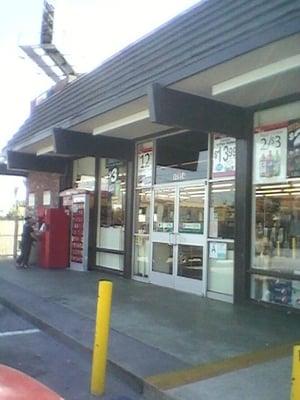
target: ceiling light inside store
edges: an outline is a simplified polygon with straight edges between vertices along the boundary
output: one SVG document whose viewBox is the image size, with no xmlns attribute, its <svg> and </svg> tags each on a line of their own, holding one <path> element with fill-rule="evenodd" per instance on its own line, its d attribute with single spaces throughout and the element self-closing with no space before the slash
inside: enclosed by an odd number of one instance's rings
<svg viewBox="0 0 300 400">
<path fill-rule="evenodd" d="M 230 192 L 235 190 L 233 189 L 212 189 L 212 193 L 215 193 L 219 192 L 221 193 L 226 192 Z"/>
<path fill-rule="evenodd" d="M 266 186 L 262 186 L 259 188 L 260 190 L 269 189 L 274 189 L 281 188 L 290 187 L 290 184 L 281 184 L 279 185 L 274 185 Z"/>
<path fill-rule="evenodd" d="M 274 193 L 279 193 L 283 191 L 280 189 L 275 189 L 273 190 L 265 190 L 267 191 L 257 190 L 256 193 L 259 194 Z"/>
<path fill-rule="evenodd" d="M 266 193 L 268 194 L 263 194 L 267 197 L 271 197 L 284 196 L 288 196 L 291 194 L 289 193 Z"/>
<path fill-rule="evenodd" d="M 222 183 L 218 184 L 216 183 L 212 185 L 212 188 L 216 188 L 227 187 L 232 187 L 233 185 L 233 183 Z"/>
<path fill-rule="evenodd" d="M 300 183 L 300 178 L 298 177 L 299 178 L 294 177 L 296 178 L 287 178 L 287 181 L 299 181 Z"/>
</svg>

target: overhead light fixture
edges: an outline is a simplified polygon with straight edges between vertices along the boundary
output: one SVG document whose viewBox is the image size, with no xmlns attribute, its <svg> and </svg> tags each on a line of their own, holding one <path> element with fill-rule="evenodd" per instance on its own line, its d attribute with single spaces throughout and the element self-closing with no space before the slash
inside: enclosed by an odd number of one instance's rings
<svg viewBox="0 0 300 400">
<path fill-rule="evenodd" d="M 36 153 L 37 156 L 45 155 L 45 154 L 53 152 L 55 150 L 53 145 L 48 145 L 50 146 L 46 146 L 38 150 Z"/>
<path fill-rule="evenodd" d="M 247 73 L 239 75 L 231 79 L 222 82 L 212 86 L 212 95 L 217 95 L 240 87 L 278 74 L 300 67 L 300 54 L 275 62 L 267 65 L 253 70 Z"/>
</svg>

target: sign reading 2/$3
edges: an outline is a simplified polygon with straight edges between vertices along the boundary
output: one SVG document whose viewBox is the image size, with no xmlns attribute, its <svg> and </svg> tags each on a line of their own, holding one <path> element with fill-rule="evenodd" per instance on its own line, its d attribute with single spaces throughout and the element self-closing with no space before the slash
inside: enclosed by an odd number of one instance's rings
<svg viewBox="0 0 300 400">
<path fill-rule="evenodd" d="M 283 181 L 288 177 L 300 177 L 300 121 L 291 121 L 275 126 L 271 126 L 261 127 L 255 131 L 254 148 L 254 183 L 260 184 L 265 183 L 274 183 Z"/>
</svg>

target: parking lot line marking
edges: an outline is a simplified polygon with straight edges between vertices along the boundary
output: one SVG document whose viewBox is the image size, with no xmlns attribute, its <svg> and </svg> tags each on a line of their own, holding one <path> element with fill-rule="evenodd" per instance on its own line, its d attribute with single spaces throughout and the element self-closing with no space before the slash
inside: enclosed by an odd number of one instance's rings
<svg viewBox="0 0 300 400">
<path fill-rule="evenodd" d="M 22 335 L 31 334 L 40 332 L 40 330 L 38 329 L 29 329 L 25 330 L 11 331 L 4 332 L 0 332 L 0 337 L 5 337 L 9 336 Z"/>
<path fill-rule="evenodd" d="M 286 344 L 275 346 L 269 348 L 256 351 L 249 353 L 243 354 L 230 358 L 198 365 L 198 366 L 193 367 L 177 371 L 173 371 L 153 376 L 146 377 L 146 382 L 162 390 L 166 390 L 187 384 L 218 376 L 255 365 L 286 357 L 292 354 L 292 350 L 294 343 L 290 344 Z"/>
</svg>

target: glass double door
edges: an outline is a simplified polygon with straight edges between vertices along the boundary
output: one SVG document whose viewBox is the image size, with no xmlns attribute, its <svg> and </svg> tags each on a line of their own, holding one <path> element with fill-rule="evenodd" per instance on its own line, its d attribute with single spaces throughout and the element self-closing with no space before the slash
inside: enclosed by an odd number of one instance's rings
<svg viewBox="0 0 300 400">
<path fill-rule="evenodd" d="M 151 236 L 152 260 L 150 279 L 152 283 L 193 293 L 202 294 L 204 290 L 203 284 L 205 260 L 206 260 L 206 239 L 205 235 L 206 229 L 205 207 L 206 191 L 206 186 L 204 181 L 196 181 L 191 184 L 181 183 L 171 185 L 155 186 L 153 193 L 152 228 Z"/>
</svg>

